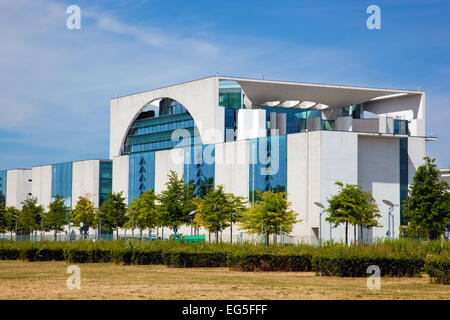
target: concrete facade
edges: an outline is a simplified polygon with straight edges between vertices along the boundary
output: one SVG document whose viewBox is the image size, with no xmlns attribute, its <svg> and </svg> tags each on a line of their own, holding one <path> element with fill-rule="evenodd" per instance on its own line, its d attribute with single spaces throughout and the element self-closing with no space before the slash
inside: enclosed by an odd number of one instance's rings
<svg viewBox="0 0 450 320">
<path fill-rule="evenodd" d="M 100 161 L 96 160 L 87 160 L 81 161 L 73 162 L 72 187 L 72 207 L 74 208 L 80 196 L 86 196 L 93 202 L 95 207 L 99 207 L 99 183 L 100 165 Z"/>
<path fill-rule="evenodd" d="M 12 170 L 8 170 L 7 173 L 6 205 L 7 207 L 11 206 L 20 209 L 22 208 L 22 202 L 27 199 L 31 195 L 32 189 L 32 173 L 30 169 L 16 169 Z"/>
</svg>

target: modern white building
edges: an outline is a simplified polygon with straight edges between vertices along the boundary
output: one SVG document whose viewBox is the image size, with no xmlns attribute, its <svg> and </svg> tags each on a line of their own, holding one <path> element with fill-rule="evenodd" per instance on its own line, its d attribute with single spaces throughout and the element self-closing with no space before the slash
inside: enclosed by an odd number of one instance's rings
<svg viewBox="0 0 450 320">
<path fill-rule="evenodd" d="M 338 191 L 337 181 L 360 185 L 374 196 L 381 211 L 380 227 L 356 232 L 358 237 L 368 241 L 387 236 L 389 208 L 381 200 L 387 200 L 395 204 L 390 224 L 394 237 L 398 236 L 398 227 L 403 223 L 401 201 L 406 198 L 409 185 L 418 166 L 422 164 L 425 153 L 425 142 L 433 139 L 425 137 L 425 92 L 419 91 L 313 84 L 215 76 L 112 99 L 110 109 L 110 159 L 77 161 L 32 167 L 32 169 L 0 170 L 0 201 L 6 200 L 6 205 L 19 207 L 26 197 L 32 195 L 46 208 L 57 194 L 65 198 L 67 207 L 74 208 L 80 195 L 89 195 L 97 208 L 107 197 L 109 191 L 122 192 L 128 202 L 150 188 L 159 194 L 164 188 L 171 169 L 184 177 L 186 183 L 193 183 L 200 196 L 216 185 L 223 185 L 225 190 L 253 201 L 257 190 L 285 191 L 299 220 L 290 235 L 293 241 L 315 242 L 319 239 L 343 241 L 345 233 L 344 227 L 331 228 L 315 201 L 327 206 L 327 200 Z M 232 233 L 238 237 L 246 234 L 236 226 Z M 187 226 L 180 231 L 189 235 L 191 227 Z M 349 239 L 353 240 L 353 227 L 349 228 Z M 226 240 L 229 229 L 222 232 Z"/>
<path fill-rule="evenodd" d="M 22 207 L 22 203 L 27 197 L 31 195 L 32 182 L 31 171 L 30 169 L 14 169 L 10 170 L 0 170 L 0 202 L 5 202 L 6 206 L 13 206 L 19 209 L 23 208 Z"/>
<path fill-rule="evenodd" d="M 440 170 L 439 179 L 442 181 L 446 181 L 450 186 L 450 169 L 442 169 Z"/>
<path fill-rule="evenodd" d="M 224 185 L 226 191 L 254 200 L 256 190 L 286 191 L 300 222 L 296 224 L 291 236 L 300 241 L 315 241 L 320 237 L 324 240 L 343 240 L 345 232 L 343 227 L 331 229 L 315 202 L 327 205 L 327 200 L 338 191 L 335 182 L 358 184 L 373 194 L 381 211 L 380 228 L 358 231 L 358 237 L 370 240 L 386 236 L 388 229 L 388 208 L 381 200 L 388 200 L 395 204 L 393 212 L 394 236 L 398 237 L 398 227 L 403 224 L 401 202 L 407 195 L 407 190 L 417 167 L 422 164 L 425 150 L 425 93 L 421 91 L 370 88 L 275 81 L 216 76 L 112 99 L 110 118 L 110 157 L 113 161 L 113 192 L 122 191 L 129 201 L 150 188 L 159 193 L 163 188 L 171 169 L 184 176 L 186 182 L 194 183 L 200 194 L 215 185 Z M 353 233 L 352 226 L 348 232 L 352 241 Z M 242 230 L 236 229 L 233 233 L 239 235 Z"/>
<path fill-rule="evenodd" d="M 39 204 L 47 208 L 57 195 L 64 197 L 66 206 L 70 208 L 74 208 L 80 196 L 88 196 L 93 203 L 95 207 L 99 207 L 107 198 L 112 186 L 112 162 L 108 160 L 91 159 L 93 160 L 88 160 L 68 162 L 48 165 L 38 166 L 32 168 L 32 186 L 31 195 L 37 197 Z"/>
</svg>

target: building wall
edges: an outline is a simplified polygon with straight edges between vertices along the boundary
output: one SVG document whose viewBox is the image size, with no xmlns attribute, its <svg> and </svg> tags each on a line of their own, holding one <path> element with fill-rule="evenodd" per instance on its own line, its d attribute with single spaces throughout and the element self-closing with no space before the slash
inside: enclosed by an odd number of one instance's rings
<svg viewBox="0 0 450 320">
<path fill-rule="evenodd" d="M 126 198 L 126 203 L 128 203 L 129 176 L 129 156 L 125 155 L 126 156 L 113 157 L 113 173 L 112 192 L 116 193 L 118 192 L 122 192 L 122 196 Z"/>
<path fill-rule="evenodd" d="M 400 177 L 400 165 L 399 150 L 400 146 L 399 139 L 394 137 L 373 137 L 360 135 L 358 138 L 358 184 L 362 186 L 364 190 L 371 192 L 380 210 L 382 217 L 378 220 L 382 227 L 380 228 L 373 228 L 371 233 L 369 233 L 369 240 L 386 237 L 386 233 L 388 229 L 388 207 L 381 201 L 385 198 L 398 206 L 394 206 L 394 236 L 398 237 L 398 229 L 400 221 L 400 211 L 399 207 L 400 197 L 400 189 L 399 185 Z"/>
<path fill-rule="evenodd" d="M 296 133 L 287 136 L 287 187 L 288 199 L 292 204 L 291 208 L 297 213 L 297 219 L 302 221 L 294 226 L 292 234 L 297 235 L 304 235 L 308 237 L 312 237 L 312 232 L 310 223 L 308 219 L 307 211 L 308 207 L 307 203 L 308 193 L 308 162 L 309 156 L 307 150 L 307 145 L 310 133 Z"/>
<path fill-rule="evenodd" d="M 85 161 L 81 161 L 73 162 L 72 194 L 72 208 L 74 208 L 80 196 L 89 196 L 89 199 L 94 202 L 94 206 L 97 207 L 99 206 L 99 167 L 100 160 L 87 160 Z"/>
<path fill-rule="evenodd" d="M 47 208 L 51 201 L 52 185 L 52 168 L 51 164 L 46 166 L 32 167 L 32 195 L 38 198 L 38 203 L 42 205 Z"/>
<path fill-rule="evenodd" d="M 184 167 L 184 148 L 175 148 L 175 149 L 159 151 L 155 152 L 155 193 L 159 193 L 165 189 L 165 185 L 168 180 L 168 176 L 171 170 L 175 171 L 179 177 L 183 177 Z"/>
<path fill-rule="evenodd" d="M 339 191 L 339 187 L 335 183 L 338 181 L 343 183 L 354 184 L 358 184 L 358 134 L 351 132 L 343 132 L 321 131 L 320 178 L 320 196 L 316 195 L 309 200 L 310 211 L 312 216 L 313 226 L 319 227 L 320 209 L 313 203 L 319 199 L 326 208 L 328 204 L 327 199 L 334 195 Z M 332 238 L 336 241 L 345 241 L 345 228 L 343 225 L 332 229 Z M 329 223 L 325 221 L 327 214 L 322 214 L 322 229 L 321 234 L 323 240 L 329 240 L 329 231 L 330 227 Z M 353 230 L 349 227 L 349 242 L 353 237 Z"/>
<path fill-rule="evenodd" d="M 110 133 L 110 158 L 121 155 L 121 148 L 128 129 L 145 105 L 159 98 L 167 97 L 175 100 L 182 104 L 189 112 L 193 118 L 199 130 L 203 144 L 223 142 L 224 138 L 224 109 L 218 106 L 218 77 L 211 77 L 199 80 L 136 94 L 117 98 L 111 100 Z"/>
<path fill-rule="evenodd" d="M 13 206 L 19 209 L 23 208 L 21 202 L 31 195 L 32 189 L 32 171 L 29 169 L 15 169 L 13 170 L 8 170 L 7 173 L 6 203 L 6 206 Z"/>
</svg>

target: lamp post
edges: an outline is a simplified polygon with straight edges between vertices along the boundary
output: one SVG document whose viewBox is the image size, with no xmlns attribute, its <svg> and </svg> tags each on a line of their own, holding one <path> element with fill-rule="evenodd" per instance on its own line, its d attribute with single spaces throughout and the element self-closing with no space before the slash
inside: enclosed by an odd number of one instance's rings
<svg viewBox="0 0 450 320">
<path fill-rule="evenodd" d="M 315 205 L 321 209 L 320 211 L 319 222 L 319 244 L 321 244 L 322 236 L 321 237 L 322 230 L 321 226 L 322 220 L 322 215 L 324 211 L 325 207 L 322 203 L 318 202 L 314 202 Z"/>
<path fill-rule="evenodd" d="M 388 206 L 389 206 L 388 217 L 388 225 L 389 239 L 391 239 L 391 222 L 390 224 L 391 217 L 392 215 L 392 236 L 394 239 L 394 229 L 395 231 L 394 224 L 394 217 L 393 213 L 394 207 L 395 205 L 390 201 L 385 199 L 381 201 Z"/>
<path fill-rule="evenodd" d="M 68 239 L 67 237 L 68 242 L 71 242 L 70 235 L 71 237 L 70 230 L 70 226 L 71 222 L 70 219 L 72 216 L 72 214 L 69 210 L 67 211 L 66 212 L 68 224 Z"/>
<path fill-rule="evenodd" d="M 41 218 L 40 221 L 40 241 L 42 241 L 43 233 L 43 220 L 44 216 L 43 214 L 39 214 Z"/>
<path fill-rule="evenodd" d="M 193 219 L 193 215 L 195 215 L 196 211 L 195 209 L 194 211 L 192 211 L 188 214 L 190 218 L 191 230 L 191 237 L 193 234 L 193 221 L 192 223 Z"/>
</svg>

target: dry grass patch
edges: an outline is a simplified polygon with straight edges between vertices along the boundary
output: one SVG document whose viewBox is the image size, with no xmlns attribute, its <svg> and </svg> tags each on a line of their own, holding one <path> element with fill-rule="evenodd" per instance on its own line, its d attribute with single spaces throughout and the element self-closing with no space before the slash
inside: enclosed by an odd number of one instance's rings
<svg viewBox="0 0 450 320">
<path fill-rule="evenodd" d="M 65 283 L 69 276 L 66 272 L 67 264 L 63 262 L 40 262 L 0 261 L 0 299 L 168 299 L 327 299 L 450 299 L 450 286 L 432 284 L 427 276 L 419 278 L 382 278 L 380 290 L 369 290 L 366 286 L 366 278 L 321 277 L 309 272 L 240 272 L 230 271 L 226 268 L 191 268 L 187 269 L 169 268 L 165 266 L 151 266 L 135 265 L 127 266 L 103 263 L 97 264 L 77 264 L 81 269 L 81 290 L 68 290 Z"/>
</svg>

